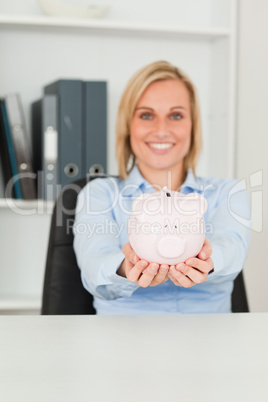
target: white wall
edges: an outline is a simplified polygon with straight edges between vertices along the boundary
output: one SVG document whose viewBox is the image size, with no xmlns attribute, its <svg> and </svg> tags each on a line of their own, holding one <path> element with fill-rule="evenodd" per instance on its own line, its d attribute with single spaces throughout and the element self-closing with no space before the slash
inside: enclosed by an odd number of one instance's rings
<svg viewBox="0 0 268 402">
<path fill-rule="evenodd" d="M 267 21 L 268 11 L 268 0 L 240 0 L 239 21 L 238 64 L 238 129 L 237 152 L 237 177 L 241 179 L 246 178 L 251 195 L 253 219 L 252 242 L 245 269 L 246 281 L 251 311 L 268 311 L 268 268 L 266 252 L 268 248 L 268 204 L 267 200 L 268 186 L 268 81 L 268 25 Z"/>
</svg>

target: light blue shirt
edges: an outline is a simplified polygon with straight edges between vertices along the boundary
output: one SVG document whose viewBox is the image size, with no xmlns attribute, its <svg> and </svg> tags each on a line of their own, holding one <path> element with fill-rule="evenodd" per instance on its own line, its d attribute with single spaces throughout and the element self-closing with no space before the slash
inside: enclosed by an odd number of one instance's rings
<svg viewBox="0 0 268 402">
<path fill-rule="evenodd" d="M 94 305 L 98 314 L 150 314 L 173 313 L 220 313 L 231 312 L 231 295 L 233 287 L 233 281 L 243 267 L 248 251 L 250 235 L 250 211 L 248 194 L 236 180 L 232 179 L 225 180 L 212 177 L 208 178 L 195 177 L 190 169 L 180 191 L 185 194 L 192 192 L 198 192 L 205 196 L 208 202 L 208 209 L 205 215 L 206 227 L 206 235 L 211 241 L 213 253 L 214 272 L 209 275 L 207 281 L 189 288 L 175 286 L 170 280 L 158 286 L 143 288 L 116 273 L 124 258 L 121 247 L 128 241 L 127 226 L 133 200 L 142 193 L 156 191 L 141 175 L 136 165 L 125 181 L 118 178 L 99 178 L 88 183 L 79 194 L 77 203 L 75 223 L 73 228 L 74 234 L 74 247 L 84 287 L 94 296 Z"/>
</svg>

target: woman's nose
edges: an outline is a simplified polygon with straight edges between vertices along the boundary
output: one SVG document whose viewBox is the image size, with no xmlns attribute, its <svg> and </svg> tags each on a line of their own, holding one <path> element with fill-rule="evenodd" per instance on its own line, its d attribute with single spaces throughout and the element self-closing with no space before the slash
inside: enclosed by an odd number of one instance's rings
<svg viewBox="0 0 268 402">
<path fill-rule="evenodd" d="M 155 133 L 159 138 L 163 138 L 169 135 L 169 128 L 167 120 L 164 118 L 158 118 L 156 124 L 155 129 Z"/>
</svg>

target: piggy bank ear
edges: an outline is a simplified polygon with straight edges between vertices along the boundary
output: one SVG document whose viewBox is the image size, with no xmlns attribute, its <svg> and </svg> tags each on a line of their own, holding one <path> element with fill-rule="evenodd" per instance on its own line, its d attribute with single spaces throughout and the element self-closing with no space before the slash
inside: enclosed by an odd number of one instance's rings
<svg viewBox="0 0 268 402">
<path fill-rule="evenodd" d="M 186 213 L 200 217 L 200 218 L 203 217 L 207 210 L 208 206 L 208 205 L 207 201 L 205 197 L 198 193 L 191 193 L 184 196 L 180 204 L 181 209 Z"/>
</svg>

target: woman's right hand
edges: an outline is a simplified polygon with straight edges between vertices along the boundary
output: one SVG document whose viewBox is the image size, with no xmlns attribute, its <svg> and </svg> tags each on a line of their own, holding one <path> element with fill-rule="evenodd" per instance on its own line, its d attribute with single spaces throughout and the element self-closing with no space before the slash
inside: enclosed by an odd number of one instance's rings
<svg viewBox="0 0 268 402">
<path fill-rule="evenodd" d="M 142 287 L 155 286 L 161 283 L 166 282 L 169 278 L 168 276 L 169 266 L 165 264 L 160 265 L 154 262 L 150 263 L 147 261 L 138 257 L 132 248 L 129 242 L 123 245 L 122 251 L 126 257 L 116 273 L 121 276 L 126 277 L 129 281 L 134 282 L 138 285 Z"/>
</svg>

